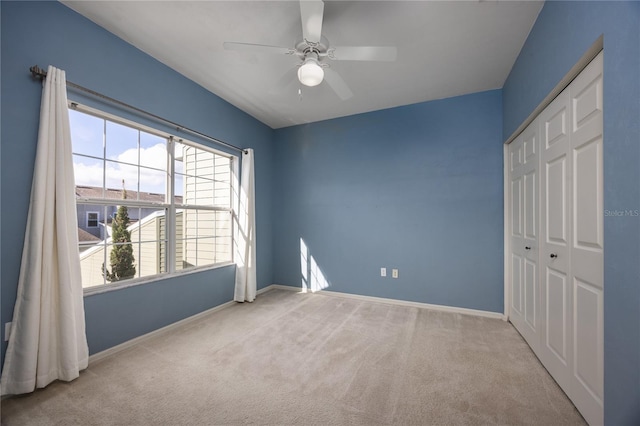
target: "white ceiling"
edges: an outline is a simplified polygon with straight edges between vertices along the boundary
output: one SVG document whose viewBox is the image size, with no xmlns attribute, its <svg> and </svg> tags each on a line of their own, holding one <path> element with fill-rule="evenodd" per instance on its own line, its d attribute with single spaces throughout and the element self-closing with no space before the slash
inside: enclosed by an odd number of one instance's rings
<svg viewBox="0 0 640 426">
<path fill-rule="evenodd" d="M 298 1 L 63 1 L 64 4 L 271 127 L 277 128 L 487 90 L 501 88 L 543 5 L 542 1 L 326 1 L 322 33 L 332 45 L 398 46 L 396 62 L 328 61 L 347 83 L 354 96 L 342 102 L 325 82 L 313 88 L 302 86 L 295 77 L 285 89 L 272 93 L 279 79 L 300 61 L 294 56 L 228 51 L 223 49 L 223 42 L 230 41 L 293 47 L 303 34 Z"/>
</svg>

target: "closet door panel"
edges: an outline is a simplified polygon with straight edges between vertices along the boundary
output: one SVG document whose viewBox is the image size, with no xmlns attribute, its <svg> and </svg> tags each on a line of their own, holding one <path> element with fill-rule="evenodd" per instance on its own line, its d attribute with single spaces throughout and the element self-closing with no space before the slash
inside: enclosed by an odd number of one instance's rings
<svg viewBox="0 0 640 426">
<path fill-rule="evenodd" d="M 572 110 L 571 137 L 573 167 L 572 182 L 573 200 L 572 233 L 572 263 L 574 310 L 572 383 L 570 397 L 588 422 L 592 424 L 601 424 L 603 420 L 603 348 L 604 344 L 603 323 L 604 264 L 603 205 L 603 65 L 601 52 L 569 86 Z"/>
<path fill-rule="evenodd" d="M 535 333 L 537 329 L 537 314 L 536 310 L 538 306 L 537 297 L 538 286 L 537 283 L 537 262 L 533 262 L 526 258 L 524 261 L 524 303 L 524 318 L 527 326 Z"/>
<path fill-rule="evenodd" d="M 538 171 L 539 155 L 538 124 L 535 120 L 509 147 L 510 212 L 511 252 L 511 275 L 510 279 L 511 303 L 509 319 L 535 352 L 541 339 L 538 334 L 539 310 L 538 240 L 539 220 L 538 207 L 539 176 Z"/>
<path fill-rule="evenodd" d="M 511 264 L 512 272 L 512 289 L 511 294 L 512 298 L 512 302 L 511 306 L 513 310 L 513 316 L 520 317 L 522 313 L 522 257 L 515 253 L 512 253 L 512 266 Z"/>
<path fill-rule="evenodd" d="M 537 311 L 539 307 L 538 258 L 539 201 L 539 128 L 538 121 L 534 120 L 523 132 L 523 143 L 524 163 L 522 167 L 523 209 L 523 241 L 525 246 L 523 264 L 523 323 L 521 332 L 533 350 L 537 352 L 540 340 L 539 331 L 539 315 Z"/>
<path fill-rule="evenodd" d="M 546 333 L 545 346 L 554 358 L 552 367 L 555 372 L 561 373 L 563 369 L 568 364 L 567 355 L 568 342 L 567 341 L 567 299 L 568 291 L 566 274 L 547 267 L 546 276 L 546 280 L 547 286 L 546 297 Z"/>
<path fill-rule="evenodd" d="M 569 395 L 570 383 L 570 366 L 572 354 L 571 333 L 573 320 L 572 309 L 573 304 L 571 274 L 571 189 L 570 179 L 572 171 L 570 136 L 571 110 L 568 91 L 564 91 L 540 114 L 541 132 L 541 155 L 542 187 L 541 206 L 542 240 L 540 254 L 541 267 L 543 271 L 541 285 L 541 314 L 544 324 L 542 335 L 541 360 L 564 391 Z"/>
<path fill-rule="evenodd" d="M 546 228 L 547 244 L 553 244 L 564 249 L 567 247 L 567 194 L 566 181 L 565 177 L 567 173 L 567 159 L 564 153 L 556 158 L 549 158 L 545 164 L 546 178 L 546 185 L 544 195 L 546 199 Z"/>
<path fill-rule="evenodd" d="M 522 316 L 522 289 L 523 285 L 522 272 L 523 253 L 524 249 L 523 236 L 523 189 L 522 168 L 524 161 L 523 143 L 522 138 L 518 138 L 509 146 L 510 166 L 510 191 L 509 195 L 510 205 L 510 213 L 511 267 L 510 288 L 511 297 L 510 306 L 510 318 L 513 324 L 518 324 Z"/>
<path fill-rule="evenodd" d="M 601 329 L 600 325 L 602 321 L 602 290 L 591 284 L 575 278 L 574 283 L 575 310 L 574 355 L 574 374 L 579 383 L 592 397 L 601 402 L 602 398 L 602 377 L 597 366 L 599 359 L 599 348 L 601 344 Z"/>
</svg>

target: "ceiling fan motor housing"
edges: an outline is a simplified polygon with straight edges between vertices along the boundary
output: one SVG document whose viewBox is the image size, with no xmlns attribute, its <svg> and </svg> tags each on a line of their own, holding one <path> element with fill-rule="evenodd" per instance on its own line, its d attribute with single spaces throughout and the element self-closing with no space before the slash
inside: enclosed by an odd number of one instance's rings
<svg viewBox="0 0 640 426">
<path fill-rule="evenodd" d="M 315 53 L 320 61 L 324 57 L 328 56 L 329 50 L 329 43 L 327 39 L 323 36 L 319 42 L 315 43 L 309 42 L 303 39 L 295 45 L 295 54 L 304 60 L 310 53 Z"/>
</svg>

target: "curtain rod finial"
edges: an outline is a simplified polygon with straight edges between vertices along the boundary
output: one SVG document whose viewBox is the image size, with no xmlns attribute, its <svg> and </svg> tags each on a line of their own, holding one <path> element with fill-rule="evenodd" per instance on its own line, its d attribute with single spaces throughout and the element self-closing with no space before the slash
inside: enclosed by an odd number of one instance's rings
<svg viewBox="0 0 640 426">
<path fill-rule="evenodd" d="M 33 65 L 35 66 L 30 67 L 30 73 L 31 71 L 33 77 L 36 78 L 42 78 L 46 77 L 46 71 L 45 71 L 38 66 L 37 65 Z"/>
</svg>

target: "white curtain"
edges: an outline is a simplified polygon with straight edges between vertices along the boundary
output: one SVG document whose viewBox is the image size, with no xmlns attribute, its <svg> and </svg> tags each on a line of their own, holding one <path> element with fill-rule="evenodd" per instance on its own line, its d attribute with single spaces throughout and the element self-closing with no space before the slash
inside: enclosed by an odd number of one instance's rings
<svg viewBox="0 0 640 426">
<path fill-rule="evenodd" d="M 77 223 L 74 180 L 65 72 L 49 66 L 43 89 L 36 156 L 22 260 L 9 344 L 0 381 L 2 394 L 18 394 L 31 392 L 48 384 L 57 379 L 68 381 L 75 379 L 88 364 L 88 348 L 86 339 L 83 297 L 78 249 Z"/>
<path fill-rule="evenodd" d="M 236 269 L 234 300 L 240 302 L 247 301 L 251 302 L 255 299 L 257 286 L 256 281 L 256 249 L 255 226 L 255 189 L 253 150 L 248 148 L 242 154 L 241 177 L 237 214 L 236 237 L 236 251 L 235 255 Z"/>
</svg>

